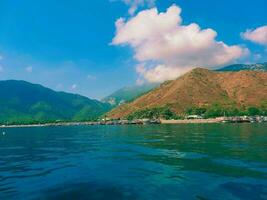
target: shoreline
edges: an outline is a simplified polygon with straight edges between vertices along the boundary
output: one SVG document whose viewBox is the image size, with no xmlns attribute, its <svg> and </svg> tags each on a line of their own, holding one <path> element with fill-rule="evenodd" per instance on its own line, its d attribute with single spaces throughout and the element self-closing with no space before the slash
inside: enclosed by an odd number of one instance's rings
<svg viewBox="0 0 267 200">
<path fill-rule="evenodd" d="M 219 117 L 221 118 L 198 119 L 191 119 L 171 120 L 163 120 L 163 119 L 155 121 L 143 120 L 139 120 L 129 121 L 125 120 L 117 121 L 97 122 L 69 122 L 53 123 L 35 124 L 31 124 L 11 125 L 0 125 L 0 128 L 21 128 L 40 127 L 48 127 L 69 126 L 94 126 L 99 125 L 103 126 L 103 125 L 107 126 L 112 125 L 139 125 L 160 124 L 204 124 L 225 123 L 253 123 L 250 121 L 245 121 L 247 120 L 241 121 L 227 121 L 223 118 Z M 256 121 L 256 123 L 265 122 L 267 122 L 267 121 Z"/>
<path fill-rule="evenodd" d="M 66 126 L 83 126 L 88 125 L 86 126 L 98 125 L 98 123 L 96 122 L 64 122 L 60 123 L 52 123 L 36 124 L 29 124 L 13 125 L 0 125 L 0 128 L 20 128 L 37 127 L 49 127 Z"/>
<path fill-rule="evenodd" d="M 192 119 L 176 120 L 161 120 L 161 124 L 197 124 L 212 123 L 221 123 L 224 121 L 221 119 L 214 118 L 216 119 L 211 118 L 213 119 Z"/>
</svg>

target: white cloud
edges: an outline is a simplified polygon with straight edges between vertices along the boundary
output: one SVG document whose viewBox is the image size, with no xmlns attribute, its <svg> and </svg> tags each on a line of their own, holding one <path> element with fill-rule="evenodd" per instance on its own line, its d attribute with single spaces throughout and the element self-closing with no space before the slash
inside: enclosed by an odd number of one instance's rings
<svg viewBox="0 0 267 200">
<path fill-rule="evenodd" d="M 4 57 L 0 55 L 0 60 L 4 59 L 2 58 Z"/>
<path fill-rule="evenodd" d="M 257 28 L 253 30 L 254 29 L 249 29 L 245 31 L 247 32 L 241 33 L 241 37 L 246 40 L 248 40 L 255 43 L 262 45 L 267 46 L 267 25 L 263 26 Z"/>
<path fill-rule="evenodd" d="M 179 68 L 162 64 L 157 65 L 153 67 L 148 67 L 144 64 L 141 64 L 136 67 L 136 69 L 137 73 L 141 75 L 146 80 L 152 83 L 162 82 L 166 80 L 172 80 L 183 74 L 193 68 L 191 67 L 185 67 Z"/>
<path fill-rule="evenodd" d="M 122 0 L 124 3 L 130 7 L 128 11 L 128 12 L 130 15 L 134 15 L 138 8 L 141 7 L 147 6 L 150 7 L 154 6 L 155 2 L 155 0 Z"/>
<path fill-rule="evenodd" d="M 88 74 L 87 77 L 87 79 L 92 81 L 97 79 L 96 76 L 95 76 Z"/>
<path fill-rule="evenodd" d="M 235 45 L 230 46 L 221 41 L 216 40 L 217 33 L 212 29 L 201 29 L 198 24 L 194 23 L 187 25 L 183 25 L 181 15 L 180 17 L 181 8 L 173 4 L 166 12 L 161 13 L 155 8 L 142 11 L 127 21 L 125 18 L 121 18 L 116 21 L 116 34 L 112 42 L 113 45 L 128 45 L 134 49 L 135 53 L 134 57 L 138 61 L 143 63 L 141 69 L 137 67 L 137 72 L 147 80 L 154 82 L 159 82 L 175 78 L 193 67 L 200 66 L 210 68 L 227 64 L 233 62 L 249 53 L 248 49 Z M 147 63 L 152 63 L 156 63 L 153 68 Z"/>
<path fill-rule="evenodd" d="M 77 84 L 73 84 L 71 87 L 72 90 L 76 90 L 77 88 Z"/>
<path fill-rule="evenodd" d="M 33 69 L 33 67 L 31 66 L 26 67 L 25 69 L 28 73 L 32 73 Z"/>
</svg>

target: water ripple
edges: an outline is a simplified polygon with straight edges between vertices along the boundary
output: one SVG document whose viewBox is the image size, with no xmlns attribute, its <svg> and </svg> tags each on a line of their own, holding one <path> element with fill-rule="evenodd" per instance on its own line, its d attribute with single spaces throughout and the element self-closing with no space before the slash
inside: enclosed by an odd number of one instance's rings
<svg viewBox="0 0 267 200">
<path fill-rule="evenodd" d="M 235 125 L 231 124 L 195 125 L 188 125 L 131 126 L 55 127 L 29 128 L 16 128 L 8 130 L 8 135 L 0 140 L 0 199 L 66 199 L 70 198 L 75 199 L 120 199 L 251 199 L 266 199 L 267 177 L 267 124 L 245 124 Z"/>
</svg>

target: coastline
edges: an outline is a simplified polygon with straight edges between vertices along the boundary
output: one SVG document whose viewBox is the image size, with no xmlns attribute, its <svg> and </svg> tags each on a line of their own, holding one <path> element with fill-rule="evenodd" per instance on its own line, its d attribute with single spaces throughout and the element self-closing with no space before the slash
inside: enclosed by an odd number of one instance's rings
<svg viewBox="0 0 267 200">
<path fill-rule="evenodd" d="M 262 119 L 258 121 L 256 117 L 255 120 L 248 120 L 247 118 L 233 117 L 228 118 L 222 117 L 217 117 L 219 118 L 199 119 L 192 119 L 170 120 L 166 120 L 162 119 L 158 120 L 150 120 L 146 119 L 132 120 L 133 121 L 127 120 L 120 120 L 92 122 L 89 121 L 85 122 L 60 122 L 54 123 L 32 124 L 28 124 L 6 125 L 0 125 L 0 128 L 19 128 L 38 127 L 47 127 L 68 126 L 87 126 L 104 125 L 108 126 L 109 125 L 139 125 L 160 124 L 202 124 L 223 123 L 242 123 L 267 122 L 267 118 L 260 118 Z"/>
<path fill-rule="evenodd" d="M 12 125 L 0 125 L 0 128 L 24 128 L 43 127 L 49 127 L 68 126 L 86 126 L 105 125 L 139 125 L 158 124 L 192 124 L 211 123 L 219 123 L 223 121 L 216 119 L 192 119 L 190 120 L 161 120 L 157 123 L 146 123 L 148 122 L 141 123 L 131 122 L 115 123 L 105 122 L 107 123 L 101 122 L 72 122 L 60 123 L 56 123 L 36 124 L 30 124 Z"/>
<path fill-rule="evenodd" d="M 13 125 L 0 125 L 0 128 L 20 128 L 37 127 L 48 127 L 65 126 L 80 126 L 87 125 L 89 126 L 94 125 L 98 125 L 98 123 L 96 122 L 64 122 L 60 123 L 52 123 L 36 124 L 29 124 Z"/>
<path fill-rule="evenodd" d="M 211 118 L 213 119 L 192 119 L 176 120 L 161 120 L 161 124 L 195 124 L 210 123 L 222 123 L 223 121 L 222 119 L 214 118 L 215 119 Z"/>
</svg>

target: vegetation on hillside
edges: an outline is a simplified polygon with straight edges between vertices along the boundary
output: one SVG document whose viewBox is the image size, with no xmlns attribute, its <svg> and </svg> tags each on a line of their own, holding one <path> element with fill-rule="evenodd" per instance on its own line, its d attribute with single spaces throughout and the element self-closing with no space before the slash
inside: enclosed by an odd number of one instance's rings
<svg viewBox="0 0 267 200">
<path fill-rule="evenodd" d="M 253 64 L 237 64 L 226 66 L 217 70 L 218 71 L 239 71 L 244 70 L 261 71 L 267 71 L 267 62 L 263 63 Z"/>
<path fill-rule="evenodd" d="M 185 115 L 199 115 L 204 117 L 205 118 L 210 118 L 224 116 L 253 116 L 260 115 L 267 116 L 267 108 L 266 104 L 262 104 L 262 106 L 256 107 L 252 106 L 246 107 L 240 107 L 242 108 L 235 106 L 225 107 L 215 103 L 210 106 L 206 107 L 191 107 L 186 109 Z"/>
<path fill-rule="evenodd" d="M 135 111 L 137 112 L 132 113 L 126 117 L 128 120 L 139 119 L 145 119 L 143 118 L 152 119 L 183 119 L 187 116 L 192 115 L 198 115 L 203 117 L 204 118 L 212 118 L 224 116 L 256 116 L 258 115 L 267 116 L 267 103 L 263 104 L 259 107 L 247 107 L 239 108 L 235 106 L 228 107 L 224 107 L 219 104 L 213 104 L 213 105 L 205 107 L 191 107 L 187 108 L 184 112 L 178 115 L 169 108 L 165 106 L 166 107 L 160 107 L 148 108 L 141 110 Z"/>
<path fill-rule="evenodd" d="M 121 89 L 116 91 L 107 97 L 106 96 L 103 100 L 102 98 L 102 102 L 108 103 L 115 107 L 121 104 L 130 102 L 142 95 L 148 92 L 154 88 L 158 86 L 158 84 L 145 84 L 143 85 L 137 86 L 125 87 Z"/>
<path fill-rule="evenodd" d="M 39 85 L 33 84 L 23 81 L 0 81 L 0 124 L 20 124 L 41 123 L 61 121 L 76 121 L 91 120 L 95 119 L 110 109 L 110 105 L 78 95 L 61 92 L 57 92 Z"/>
<path fill-rule="evenodd" d="M 179 117 L 167 107 L 155 107 L 153 108 L 149 108 L 135 112 L 127 116 L 128 121 L 129 120 L 138 119 L 157 119 L 161 118 L 166 119 L 176 119 Z"/>
</svg>

